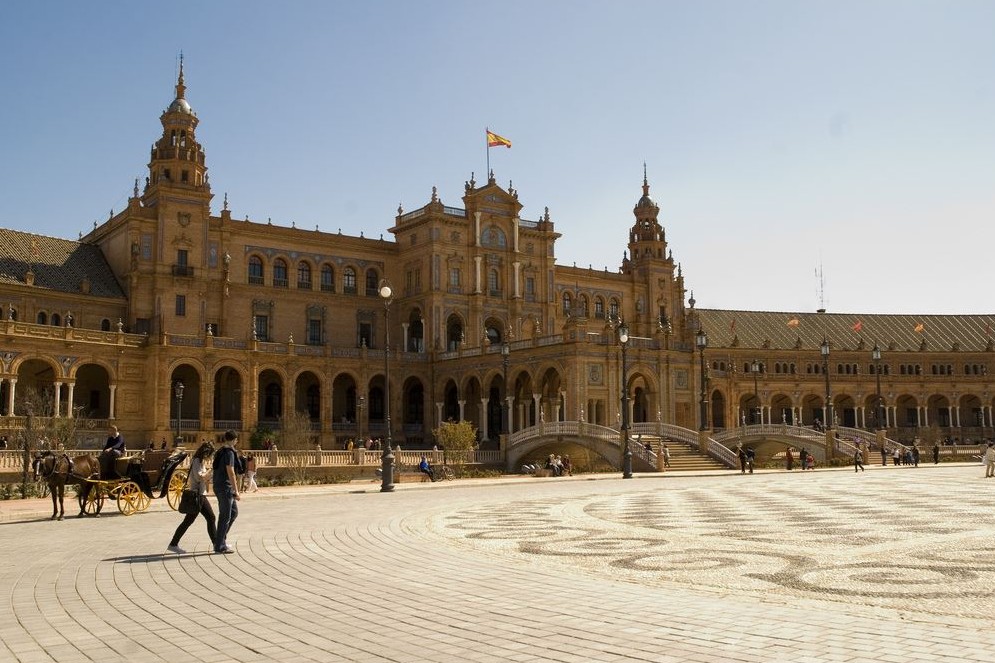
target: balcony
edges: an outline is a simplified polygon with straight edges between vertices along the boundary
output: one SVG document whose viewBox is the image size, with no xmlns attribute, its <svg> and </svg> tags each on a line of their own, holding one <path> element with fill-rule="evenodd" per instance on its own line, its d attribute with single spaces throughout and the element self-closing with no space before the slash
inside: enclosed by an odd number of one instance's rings
<svg viewBox="0 0 995 663">
<path fill-rule="evenodd" d="M 194 277 L 194 268 L 188 265 L 184 265 L 174 264 L 172 267 L 172 275 L 178 277 Z"/>
</svg>

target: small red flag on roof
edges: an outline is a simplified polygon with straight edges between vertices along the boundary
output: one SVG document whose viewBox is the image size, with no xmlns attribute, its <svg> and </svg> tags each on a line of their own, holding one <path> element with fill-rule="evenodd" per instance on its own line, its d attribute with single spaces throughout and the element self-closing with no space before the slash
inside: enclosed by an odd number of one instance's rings
<svg viewBox="0 0 995 663">
<path fill-rule="evenodd" d="M 858 320 L 852 327 L 853 331 L 858 332 L 862 331 L 862 321 Z"/>
<path fill-rule="evenodd" d="M 914 332 L 919 333 L 923 333 L 924 331 L 924 324 L 922 323 L 918 323 L 914 328 Z"/>
</svg>

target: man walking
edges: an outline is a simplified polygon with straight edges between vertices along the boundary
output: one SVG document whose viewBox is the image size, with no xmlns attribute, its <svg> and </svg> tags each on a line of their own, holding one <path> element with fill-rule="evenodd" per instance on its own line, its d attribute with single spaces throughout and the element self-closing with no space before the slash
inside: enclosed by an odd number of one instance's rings
<svg viewBox="0 0 995 663">
<path fill-rule="evenodd" d="M 995 445 L 991 442 L 989 442 L 983 457 L 986 465 L 986 472 L 985 477 L 988 478 L 995 477 Z"/>
<path fill-rule="evenodd" d="M 235 553 L 234 549 L 228 546 L 226 537 L 238 515 L 237 503 L 240 499 L 235 471 L 238 460 L 235 449 L 238 438 L 234 430 L 227 430 L 223 437 L 223 444 L 214 455 L 212 481 L 214 491 L 217 497 L 219 508 L 216 537 L 214 543 L 214 552 L 220 554 L 226 554 Z"/>
<path fill-rule="evenodd" d="M 858 448 L 854 454 L 854 461 L 855 473 L 859 471 L 865 471 L 863 464 L 862 451 Z"/>
</svg>

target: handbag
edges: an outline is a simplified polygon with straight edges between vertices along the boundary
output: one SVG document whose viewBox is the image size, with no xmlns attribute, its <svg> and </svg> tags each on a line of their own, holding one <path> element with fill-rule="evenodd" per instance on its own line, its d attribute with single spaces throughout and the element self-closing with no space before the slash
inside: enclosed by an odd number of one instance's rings
<svg viewBox="0 0 995 663">
<path fill-rule="evenodd" d="M 187 515 L 196 514 L 200 512 L 201 506 L 201 495 L 197 490 L 189 489 L 183 489 L 177 509 L 180 513 Z"/>
</svg>

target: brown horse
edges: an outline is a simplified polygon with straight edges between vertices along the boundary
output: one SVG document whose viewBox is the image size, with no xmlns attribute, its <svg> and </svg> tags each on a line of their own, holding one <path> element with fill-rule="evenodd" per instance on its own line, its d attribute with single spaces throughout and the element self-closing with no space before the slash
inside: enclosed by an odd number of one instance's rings
<svg viewBox="0 0 995 663">
<path fill-rule="evenodd" d="M 85 455 L 70 459 L 67 454 L 44 451 L 36 454 L 32 464 L 35 480 L 42 479 L 46 482 L 52 497 L 53 505 L 53 514 L 51 519 L 63 520 L 64 514 L 64 493 L 66 484 L 74 484 L 78 486 L 77 493 L 80 489 L 79 486 L 86 485 L 83 479 L 94 476 L 99 474 L 99 467 L 95 457 Z M 83 515 L 82 509 L 79 515 Z"/>
</svg>

